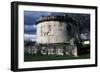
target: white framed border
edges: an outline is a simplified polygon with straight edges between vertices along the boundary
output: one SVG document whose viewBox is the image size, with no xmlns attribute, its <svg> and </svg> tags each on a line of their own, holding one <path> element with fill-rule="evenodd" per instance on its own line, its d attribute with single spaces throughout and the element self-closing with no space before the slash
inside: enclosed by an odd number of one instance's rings
<svg viewBox="0 0 100 73">
<path fill-rule="evenodd" d="M 37 6 L 31 5 L 33 6 L 23 5 L 19 5 L 18 8 L 18 34 L 19 32 L 18 36 L 19 34 L 18 39 L 19 37 L 18 42 L 18 46 L 19 44 L 18 49 L 18 68 L 34 68 L 45 67 L 60 66 L 71 66 L 78 65 L 95 64 L 95 43 L 94 45 L 95 41 L 95 20 L 96 22 L 95 17 L 95 8 L 93 11 L 93 9 L 77 8 L 73 8 L 65 7 L 67 8 L 63 7 L 65 8 L 61 7 L 55 7 L 41 6 Z M 24 31 L 24 12 L 25 10 L 30 11 L 43 11 L 56 12 L 71 13 L 79 13 L 86 14 L 90 14 L 90 26 L 91 24 L 90 29 L 90 37 L 91 41 L 90 43 L 92 48 L 90 48 L 90 59 L 82 59 L 70 60 L 66 60 L 50 61 L 38 61 L 28 62 L 24 62 L 24 37 L 23 39 Z"/>
</svg>

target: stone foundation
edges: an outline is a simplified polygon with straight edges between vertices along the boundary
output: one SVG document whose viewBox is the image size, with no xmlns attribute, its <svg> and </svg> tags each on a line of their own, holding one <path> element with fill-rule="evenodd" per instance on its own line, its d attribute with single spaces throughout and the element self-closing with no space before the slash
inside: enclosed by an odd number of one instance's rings
<svg viewBox="0 0 100 73">
<path fill-rule="evenodd" d="M 78 56 L 77 53 L 77 46 L 65 44 L 37 44 L 33 46 L 25 46 L 25 53 L 34 54 L 32 55 L 36 54 L 47 55 L 72 55 L 76 57 Z"/>
</svg>

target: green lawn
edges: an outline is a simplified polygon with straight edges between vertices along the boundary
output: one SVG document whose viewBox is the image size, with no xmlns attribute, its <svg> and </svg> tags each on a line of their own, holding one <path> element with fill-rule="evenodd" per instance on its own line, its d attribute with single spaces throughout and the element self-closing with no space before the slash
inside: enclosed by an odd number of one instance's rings
<svg viewBox="0 0 100 73">
<path fill-rule="evenodd" d="M 24 60 L 25 62 L 32 61 L 42 61 L 55 60 L 66 60 L 79 59 L 89 59 L 90 57 L 90 55 L 88 54 L 81 55 L 77 57 L 65 55 L 64 56 L 50 55 L 36 55 L 26 54 L 25 52 L 24 56 Z"/>
</svg>

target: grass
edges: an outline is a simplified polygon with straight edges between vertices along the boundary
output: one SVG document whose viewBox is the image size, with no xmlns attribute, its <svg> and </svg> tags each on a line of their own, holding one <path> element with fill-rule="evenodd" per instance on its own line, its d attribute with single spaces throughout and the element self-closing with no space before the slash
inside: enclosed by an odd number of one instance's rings
<svg viewBox="0 0 100 73">
<path fill-rule="evenodd" d="M 88 54 L 81 55 L 77 57 L 65 55 L 64 56 L 50 55 L 33 55 L 25 53 L 24 56 L 24 60 L 25 62 L 32 61 L 43 61 L 56 60 L 71 60 L 75 59 L 73 60 L 78 59 L 89 59 L 90 57 L 90 55 Z"/>
</svg>

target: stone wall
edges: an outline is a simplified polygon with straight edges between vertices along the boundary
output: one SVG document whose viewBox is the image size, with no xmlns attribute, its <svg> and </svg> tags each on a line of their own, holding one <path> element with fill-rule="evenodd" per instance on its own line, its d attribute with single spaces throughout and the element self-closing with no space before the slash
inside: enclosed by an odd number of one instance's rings
<svg viewBox="0 0 100 73">
<path fill-rule="evenodd" d="M 65 22 L 53 21 L 44 21 L 46 22 L 42 22 L 38 24 L 37 25 L 37 39 L 36 43 L 67 43 L 68 37 L 68 33 L 67 35 L 68 31 L 67 33 L 67 27 L 66 29 L 67 25 Z"/>
<path fill-rule="evenodd" d="M 39 43 L 38 45 L 32 46 L 25 46 L 25 53 L 34 54 L 32 55 L 36 54 L 39 55 L 37 54 L 46 55 L 70 55 L 77 56 L 77 47 L 73 45 L 65 44 L 51 44 L 47 45 L 49 44 L 43 44 L 45 45 L 41 44 L 41 46 Z"/>
</svg>

